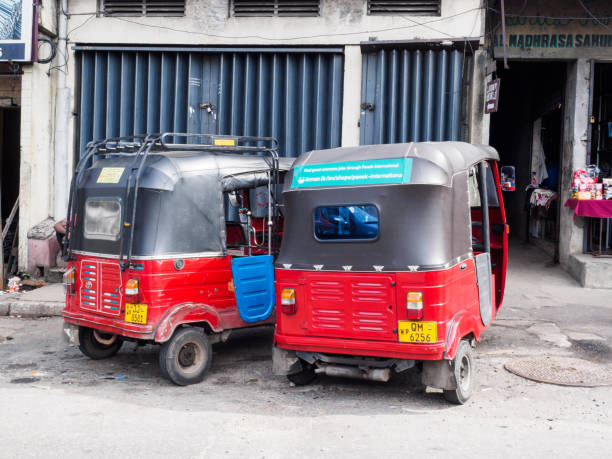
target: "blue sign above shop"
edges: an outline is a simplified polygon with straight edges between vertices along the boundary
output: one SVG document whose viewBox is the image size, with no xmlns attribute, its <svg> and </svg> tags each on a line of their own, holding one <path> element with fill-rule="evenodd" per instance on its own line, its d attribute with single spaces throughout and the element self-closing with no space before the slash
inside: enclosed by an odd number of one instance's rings
<svg viewBox="0 0 612 459">
<path fill-rule="evenodd" d="M 390 184 L 410 183 L 412 168 L 412 158 L 395 158 L 389 159 L 354 161 L 294 166 L 292 188 L 347 186 Z"/>
<path fill-rule="evenodd" d="M 0 43 L 0 60 L 25 60 L 25 43 Z"/>
</svg>

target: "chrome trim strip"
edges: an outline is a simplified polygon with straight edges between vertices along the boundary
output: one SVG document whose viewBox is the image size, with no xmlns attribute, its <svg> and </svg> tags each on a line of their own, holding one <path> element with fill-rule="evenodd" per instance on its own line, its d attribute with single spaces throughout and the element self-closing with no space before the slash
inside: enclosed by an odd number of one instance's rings
<svg viewBox="0 0 612 459">
<path fill-rule="evenodd" d="M 387 266 L 383 267 L 383 270 L 379 270 L 374 266 L 370 269 L 366 270 L 357 268 L 353 266 L 350 272 L 374 272 L 378 273 L 413 272 L 438 271 L 446 270 L 450 269 L 467 260 L 474 258 L 473 253 L 470 252 L 453 259 L 442 265 L 418 266 L 415 271 L 415 265 L 406 265 L 402 270 L 397 266 Z M 293 264 L 285 264 L 275 263 L 275 267 L 278 269 L 287 269 L 304 271 L 345 272 L 344 266 L 337 266 L 336 269 L 323 269 L 323 265 L 307 265 Z M 317 269 L 318 266 L 321 266 L 321 269 Z"/>
<path fill-rule="evenodd" d="M 198 258 L 221 257 L 227 255 L 223 252 L 202 252 L 200 253 L 176 254 L 170 254 L 151 256 L 132 256 L 131 260 L 139 261 L 154 260 L 170 260 L 180 258 Z M 119 255 L 115 254 L 108 254 L 96 253 L 85 251 L 81 251 L 73 250 L 73 254 L 103 258 L 119 259 Z"/>
</svg>

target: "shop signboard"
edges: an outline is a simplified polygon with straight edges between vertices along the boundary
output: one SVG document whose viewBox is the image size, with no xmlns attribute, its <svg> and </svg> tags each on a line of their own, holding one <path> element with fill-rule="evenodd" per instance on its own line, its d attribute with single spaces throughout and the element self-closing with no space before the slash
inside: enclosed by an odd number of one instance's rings
<svg viewBox="0 0 612 459">
<path fill-rule="evenodd" d="M 26 62 L 31 61 L 32 51 L 34 4 L 33 0 L 0 0 L 0 61 L 10 61 Z"/>
<path fill-rule="evenodd" d="M 500 79 L 496 79 L 487 83 L 485 97 L 485 114 L 496 112 L 498 109 L 499 93 L 501 81 Z"/>
<path fill-rule="evenodd" d="M 497 23 L 496 32 L 493 38 L 495 58 L 500 59 L 504 56 L 504 40 L 508 59 L 546 59 L 609 58 L 612 54 L 612 2 L 608 0 L 557 0 L 553 2 L 549 0 L 505 0 L 505 22 L 506 36 L 501 35 L 500 13 L 496 10 L 491 12 L 491 20 Z"/>
</svg>

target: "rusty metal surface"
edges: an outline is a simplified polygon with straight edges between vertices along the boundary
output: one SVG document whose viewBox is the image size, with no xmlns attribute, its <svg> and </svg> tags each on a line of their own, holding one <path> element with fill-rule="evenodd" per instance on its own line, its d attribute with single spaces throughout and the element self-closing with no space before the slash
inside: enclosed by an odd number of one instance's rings
<svg viewBox="0 0 612 459">
<path fill-rule="evenodd" d="M 606 365 L 594 363 L 587 360 L 565 357 L 539 356 L 537 357 L 517 358 L 506 362 L 504 366 L 507 371 L 533 381 L 559 385 L 585 387 L 607 386 L 612 385 L 612 365 Z"/>
</svg>

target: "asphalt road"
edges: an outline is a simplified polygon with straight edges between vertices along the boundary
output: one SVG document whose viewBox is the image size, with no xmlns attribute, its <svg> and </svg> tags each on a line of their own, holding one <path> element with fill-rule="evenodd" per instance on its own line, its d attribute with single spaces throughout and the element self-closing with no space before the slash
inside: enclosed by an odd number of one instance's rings
<svg viewBox="0 0 612 459">
<path fill-rule="evenodd" d="M 476 348 L 478 379 L 476 392 L 465 406 L 449 405 L 438 390 L 423 392 L 412 374 L 402 372 L 386 384 L 321 377 L 309 387 L 291 387 L 285 378 L 272 376 L 270 359 L 271 327 L 238 332 L 226 343 L 215 345 L 212 369 L 203 383 L 180 388 L 162 379 L 157 363 L 157 347 L 137 347 L 129 342 L 114 359 L 94 362 L 61 341 L 61 318 L 27 319 L 0 316 L 0 457 L 308 457 L 478 457 L 602 457 L 609 456 L 612 443 L 612 387 L 567 387 L 533 382 L 507 372 L 502 365 L 510 359 L 528 356 L 572 356 L 594 364 L 612 365 L 612 292 L 579 289 L 558 267 L 547 267 L 544 257 L 519 247 L 514 249 L 508 293 L 503 310 Z"/>
</svg>

